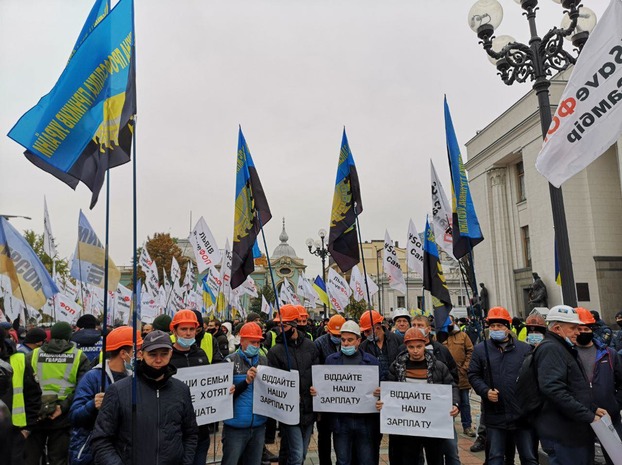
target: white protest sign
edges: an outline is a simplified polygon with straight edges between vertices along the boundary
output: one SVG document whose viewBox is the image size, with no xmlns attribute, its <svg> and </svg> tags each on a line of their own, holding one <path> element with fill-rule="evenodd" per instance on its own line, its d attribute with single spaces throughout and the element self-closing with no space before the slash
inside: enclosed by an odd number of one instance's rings
<svg viewBox="0 0 622 465">
<path fill-rule="evenodd" d="M 285 424 L 292 425 L 297 425 L 300 421 L 300 414 L 299 405 L 300 401 L 299 386 L 299 372 L 294 370 L 287 371 L 261 365 L 257 367 L 257 374 L 254 381 L 253 400 L 253 413 L 259 415 L 267 416 Z"/>
<path fill-rule="evenodd" d="M 592 422 L 591 425 L 601 444 L 607 452 L 611 460 L 614 465 L 622 465 L 622 443 L 612 423 L 609 415 L 605 415 L 598 421 Z"/>
<path fill-rule="evenodd" d="M 346 365 L 312 365 L 312 372 L 313 385 L 318 394 L 313 397 L 313 411 L 318 412 L 377 413 L 376 404 L 377 399 L 373 394 L 374 390 L 379 387 L 379 374 L 377 366 Z"/>
<path fill-rule="evenodd" d="M 383 404 L 380 414 L 380 431 L 384 434 L 399 434 L 399 435 L 450 439 L 454 437 L 453 418 L 449 415 L 452 408 L 452 385 L 399 382 L 381 382 L 381 400 Z"/>
<path fill-rule="evenodd" d="M 175 377 L 183 382 L 189 387 L 198 425 L 203 425 L 233 418 L 233 396 L 228 392 L 233 383 L 233 364 L 225 363 L 212 365 L 198 366 L 178 369 Z"/>
</svg>

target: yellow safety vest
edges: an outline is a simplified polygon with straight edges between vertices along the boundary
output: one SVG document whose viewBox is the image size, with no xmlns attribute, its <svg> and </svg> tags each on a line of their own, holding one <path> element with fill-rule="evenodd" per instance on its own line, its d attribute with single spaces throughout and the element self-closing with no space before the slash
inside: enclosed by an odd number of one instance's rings
<svg viewBox="0 0 622 465">
<path fill-rule="evenodd" d="M 13 394 L 12 407 L 12 422 L 15 427 L 23 427 L 27 426 L 24 396 L 23 390 L 24 386 L 24 379 L 26 363 L 25 358 L 25 354 L 21 353 L 17 353 L 10 356 L 10 364 L 13 370 L 12 381 Z"/>
<path fill-rule="evenodd" d="M 208 360 L 211 365 L 213 357 L 213 335 L 208 332 L 204 332 L 204 335 L 201 341 L 200 348 L 207 354 Z M 176 336 L 173 334 L 171 334 L 170 337 L 173 344 L 176 342 Z"/>
<path fill-rule="evenodd" d="M 37 348 L 33 350 L 31 363 L 33 368 L 37 374 L 42 391 L 42 396 L 51 395 L 57 395 L 58 400 L 63 400 L 73 393 L 77 384 L 77 376 L 82 350 L 72 347 L 69 351 L 59 354 L 52 354 L 44 352 Z"/>
</svg>

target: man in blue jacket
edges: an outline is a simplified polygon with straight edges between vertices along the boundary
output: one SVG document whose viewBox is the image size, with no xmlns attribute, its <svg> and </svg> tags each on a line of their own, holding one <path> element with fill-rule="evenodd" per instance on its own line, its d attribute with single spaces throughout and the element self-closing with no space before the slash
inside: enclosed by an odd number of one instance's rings
<svg viewBox="0 0 622 465">
<path fill-rule="evenodd" d="M 222 434 L 223 450 L 221 465 L 237 465 L 242 456 L 244 465 L 260 465 L 262 461 L 266 423 L 267 418 L 260 415 L 253 414 L 253 384 L 257 371 L 257 365 L 267 365 L 267 358 L 259 352 L 263 338 L 261 326 L 253 322 L 243 324 L 239 332 L 240 340 L 240 348 L 226 357 L 224 361 L 234 363 L 234 417 L 225 421 Z"/>
</svg>

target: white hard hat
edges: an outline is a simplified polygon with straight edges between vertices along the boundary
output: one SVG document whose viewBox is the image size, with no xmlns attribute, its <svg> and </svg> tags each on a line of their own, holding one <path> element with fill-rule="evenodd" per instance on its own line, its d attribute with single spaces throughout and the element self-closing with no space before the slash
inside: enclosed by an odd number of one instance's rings
<svg viewBox="0 0 622 465">
<path fill-rule="evenodd" d="M 546 322 L 559 322 L 575 324 L 582 324 L 582 323 L 575 309 L 567 305 L 558 305 L 551 308 L 548 313 L 546 317 Z"/>
<path fill-rule="evenodd" d="M 358 336 L 362 335 L 361 334 L 359 325 L 356 322 L 352 320 L 347 320 L 341 327 L 340 333 L 341 331 L 341 333 L 345 332 L 352 333 Z"/>
<path fill-rule="evenodd" d="M 401 307 L 394 309 L 393 313 L 392 318 L 394 322 L 397 318 L 403 317 L 407 318 L 410 323 L 411 319 L 411 316 L 409 312 L 406 308 L 402 307 Z"/>
</svg>

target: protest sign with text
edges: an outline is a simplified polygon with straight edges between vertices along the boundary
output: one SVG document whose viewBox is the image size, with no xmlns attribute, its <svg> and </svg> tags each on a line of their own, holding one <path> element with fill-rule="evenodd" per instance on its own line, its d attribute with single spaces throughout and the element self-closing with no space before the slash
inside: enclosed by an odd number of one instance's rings
<svg viewBox="0 0 622 465">
<path fill-rule="evenodd" d="M 198 425 L 203 425 L 233 418 L 233 396 L 228 392 L 233 383 L 233 364 L 229 363 L 218 364 L 183 368 L 179 368 L 175 377 L 183 382 L 189 387 Z"/>
<path fill-rule="evenodd" d="M 373 394 L 374 390 L 379 387 L 379 377 L 378 366 L 342 365 L 313 365 L 312 370 L 313 385 L 318 394 L 313 397 L 313 408 L 315 412 L 377 413 L 376 404 L 377 399 Z"/>
<path fill-rule="evenodd" d="M 381 382 L 381 400 L 383 404 L 380 417 L 380 431 L 384 434 L 396 434 L 410 436 L 441 438 L 454 438 L 453 419 L 450 415 L 452 407 L 452 386 L 421 383 L 389 382 Z"/>
<path fill-rule="evenodd" d="M 266 416 L 288 425 L 297 425 L 300 421 L 300 414 L 299 405 L 300 401 L 299 386 L 299 374 L 297 370 L 287 371 L 265 366 L 257 366 L 257 374 L 254 381 L 253 400 L 253 413 Z"/>
</svg>

